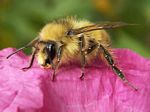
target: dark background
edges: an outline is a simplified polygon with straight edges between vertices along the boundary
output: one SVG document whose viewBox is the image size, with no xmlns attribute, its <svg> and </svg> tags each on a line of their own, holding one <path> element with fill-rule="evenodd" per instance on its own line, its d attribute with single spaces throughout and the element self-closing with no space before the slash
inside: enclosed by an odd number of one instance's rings
<svg viewBox="0 0 150 112">
<path fill-rule="evenodd" d="M 112 41 L 112 46 L 115 48 L 128 48 L 133 50 L 146 57 L 150 57 L 150 4 L 150 0 L 0 0 L 0 49 L 8 47 L 16 47 L 18 48 L 24 45 L 30 41 L 38 35 L 38 33 L 45 24 L 54 19 L 63 17 L 68 16 L 72 16 L 76 15 L 78 18 L 85 19 L 89 20 L 93 22 L 114 21 L 121 21 L 129 23 L 133 23 L 140 24 L 137 26 L 117 29 L 109 31 Z"/>
</svg>

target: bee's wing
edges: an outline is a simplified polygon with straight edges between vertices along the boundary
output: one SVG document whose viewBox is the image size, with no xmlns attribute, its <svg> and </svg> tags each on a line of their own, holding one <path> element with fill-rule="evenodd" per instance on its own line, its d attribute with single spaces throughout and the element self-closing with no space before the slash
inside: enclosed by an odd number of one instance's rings
<svg viewBox="0 0 150 112">
<path fill-rule="evenodd" d="M 126 26 L 132 26 L 137 24 L 132 24 L 121 22 L 106 22 L 108 23 L 96 24 L 95 24 L 83 27 L 77 29 L 73 29 L 73 34 L 75 35 L 80 34 L 86 32 L 88 32 L 96 30 L 111 29 L 118 28 Z"/>
</svg>

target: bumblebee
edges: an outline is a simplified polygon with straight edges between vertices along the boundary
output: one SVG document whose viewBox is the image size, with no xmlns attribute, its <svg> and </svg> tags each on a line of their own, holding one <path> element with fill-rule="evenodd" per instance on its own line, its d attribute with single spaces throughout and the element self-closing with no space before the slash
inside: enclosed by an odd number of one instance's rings
<svg viewBox="0 0 150 112">
<path fill-rule="evenodd" d="M 65 18 L 56 20 L 45 25 L 42 29 L 37 37 L 29 43 L 23 47 L 17 50 L 8 56 L 6 57 L 8 58 L 10 57 L 21 50 L 26 49 L 24 48 L 32 47 L 33 49 L 30 62 L 28 66 L 22 69 L 27 69 L 31 68 L 35 57 L 36 55 L 39 64 L 43 67 L 45 68 L 49 68 L 53 69 L 52 80 L 54 80 L 56 75 L 56 71 L 60 65 L 67 63 L 73 60 L 76 61 L 80 61 L 81 65 L 81 74 L 80 79 L 82 79 L 83 80 L 85 75 L 84 71 L 86 64 L 86 63 L 90 63 L 96 56 L 99 56 L 102 61 L 103 59 L 105 63 L 110 66 L 115 74 L 119 76 L 122 80 L 128 84 L 132 87 L 132 88 L 137 89 L 128 82 L 123 73 L 117 66 L 113 57 L 111 50 L 111 43 L 109 35 L 107 34 L 105 30 L 110 29 L 118 28 L 120 27 L 132 25 L 133 24 L 129 24 L 121 22 L 108 22 L 100 24 L 96 24 L 88 21 L 86 20 L 77 20 L 76 18 L 72 17 L 67 17 Z"/>
</svg>

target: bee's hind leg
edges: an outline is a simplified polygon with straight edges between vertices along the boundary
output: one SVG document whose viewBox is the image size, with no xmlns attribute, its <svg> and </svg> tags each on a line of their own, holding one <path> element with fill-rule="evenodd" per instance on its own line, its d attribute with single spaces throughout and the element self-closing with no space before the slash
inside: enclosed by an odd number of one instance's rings
<svg viewBox="0 0 150 112">
<path fill-rule="evenodd" d="M 111 54 L 112 53 L 108 53 L 110 52 L 106 49 L 105 48 L 104 46 L 100 44 L 99 47 L 100 51 L 102 52 L 103 56 L 111 67 L 112 69 L 121 79 L 122 80 L 135 90 L 137 90 L 137 88 L 135 87 L 130 83 L 129 82 L 125 77 L 123 73 L 116 65 Z"/>
</svg>

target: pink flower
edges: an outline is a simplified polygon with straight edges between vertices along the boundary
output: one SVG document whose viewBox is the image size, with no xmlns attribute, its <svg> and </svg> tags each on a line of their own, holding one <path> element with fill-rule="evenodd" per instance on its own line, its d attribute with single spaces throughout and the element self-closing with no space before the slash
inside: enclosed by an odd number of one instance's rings
<svg viewBox="0 0 150 112">
<path fill-rule="evenodd" d="M 67 66 L 60 68 L 57 74 L 55 83 L 51 81 L 50 78 L 52 71 L 47 69 L 41 69 L 35 60 L 35 62 L 32 68 L 26 71 L 22 71 L 21 68 L 26 67 L 29 61 L 29 57 L 21 52 L 15 55 L 8 59 L 6 59 L 6 56 L 14 51 L 14 49 L 9 48 L 0 51 L 0 112 L 150 112 L 150 59 L 146 59 L 131 51 L 126 49 L 118 49 L 114 50 L 114 54 L 115 54 L 117 58 L 116 60 L 118 64 L 122 69 L 126 77 L 134 86 L 138 87 L 138 91 L 134 91 L 131 87 L 123 83 L 118 76 L 113 73 L 111 69 L 102 63 L 97 63 L 86 67 L 86 75 L 84 80 L 82 82 L 79 78 L 80 74 L 80 67 L 76 65 Z"/>
</svg>

